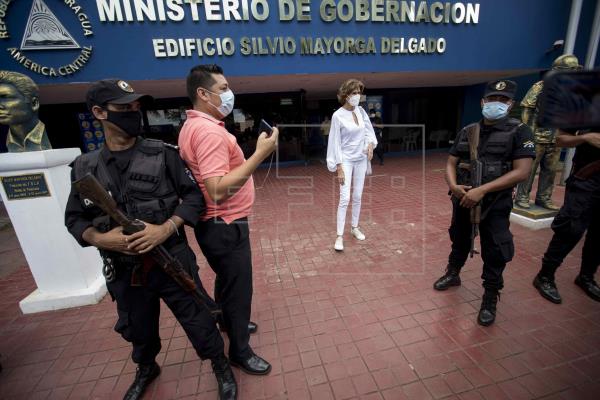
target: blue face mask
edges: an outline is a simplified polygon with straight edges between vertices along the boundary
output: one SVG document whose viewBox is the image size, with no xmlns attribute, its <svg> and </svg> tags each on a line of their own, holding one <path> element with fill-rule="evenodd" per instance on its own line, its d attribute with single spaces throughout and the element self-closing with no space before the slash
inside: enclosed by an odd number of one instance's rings
<svg viewBox="0 0 600 400">
<path fill-rule="evenodd" d="M 504 117 L 508 114 L 509 104 L 504 103 L 496 101 L 490 102 L 485 102 L 482 109 L 482 113 L 485 119 L 493 121 L 500 119 Z"/>
</svg>

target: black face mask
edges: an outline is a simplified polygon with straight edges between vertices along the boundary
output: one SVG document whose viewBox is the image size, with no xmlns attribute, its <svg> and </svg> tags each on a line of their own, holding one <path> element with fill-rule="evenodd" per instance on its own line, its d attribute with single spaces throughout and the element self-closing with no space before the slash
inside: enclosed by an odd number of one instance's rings
<svg viewBox="0 0 600 400">
<path fill-rule="evenodd" d="M 141 126 L 142 116 L 140 111 L 129 111 L 119 112 L 115 111 L 107 110 L 107 121 L 111 122 L 120 128 L 128 135 L 132 137 L 137 137 L 141 132 Z"/>
</svg>

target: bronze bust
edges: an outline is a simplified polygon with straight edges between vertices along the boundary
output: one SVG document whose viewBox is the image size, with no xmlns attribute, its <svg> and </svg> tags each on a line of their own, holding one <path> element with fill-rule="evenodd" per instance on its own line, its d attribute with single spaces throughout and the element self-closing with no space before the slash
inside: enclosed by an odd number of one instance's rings
<svg viewBox="0 0 600 400">
<path fill-rule="evenodd" d="M 39 101 L 39 89 L 33 80 L 27 76 L 16 72 L 8 71 L 0 71 L 0 124 L 9 126 L 9 130 L 6 143 L 9 152 L 23 152 L 45 150 L 52 148 L 45 129 L 45 125 L 38 119 Z"/>
</svg>

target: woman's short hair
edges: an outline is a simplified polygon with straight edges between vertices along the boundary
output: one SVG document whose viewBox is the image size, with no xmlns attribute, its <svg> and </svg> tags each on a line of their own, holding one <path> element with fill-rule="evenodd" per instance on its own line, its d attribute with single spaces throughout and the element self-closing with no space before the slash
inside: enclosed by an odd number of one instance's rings
<svg viewBox="0 0 600 400">
<path fill-rule="evenodd" d="M 361 94 L 364 89 L 364 84 L 360 80 L 354 79 L 349 79 L 342 83 L 342 84 L 338 90 L 337 97 L 340 104 L 345 105 L 346 99 L 353 91 L 358 90 Z"/>
</svg>

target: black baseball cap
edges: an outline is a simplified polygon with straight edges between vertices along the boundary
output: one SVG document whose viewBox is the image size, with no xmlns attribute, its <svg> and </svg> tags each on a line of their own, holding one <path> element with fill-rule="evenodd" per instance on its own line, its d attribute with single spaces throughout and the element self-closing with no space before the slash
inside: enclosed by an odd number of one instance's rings
<svg viewBox="0 0 600 400">
<path fill-rule="evenodd" d="M 510 99 L 514 99 L 516 92 L 517 88 L 517 84 L 513 81 L 509 80 L 495 80 L 487 83 L 483 98 L 496 95 L 504 96 Z"/>
<path fill-rule="evenodd" d="M 103 106 L 108 103 L 117 104 L 127 104 L 136 101 L 140 101 L 144 103 L 150 103 L 153 99 L 151 96 L 143 94 L 135 93 L 134 89 L 125 81 L 117 79 L 104 79 L 93 84 L 88 90 L 86 97 L 87 108 L 91 110 L 94 105 Z"/>
</svg>

